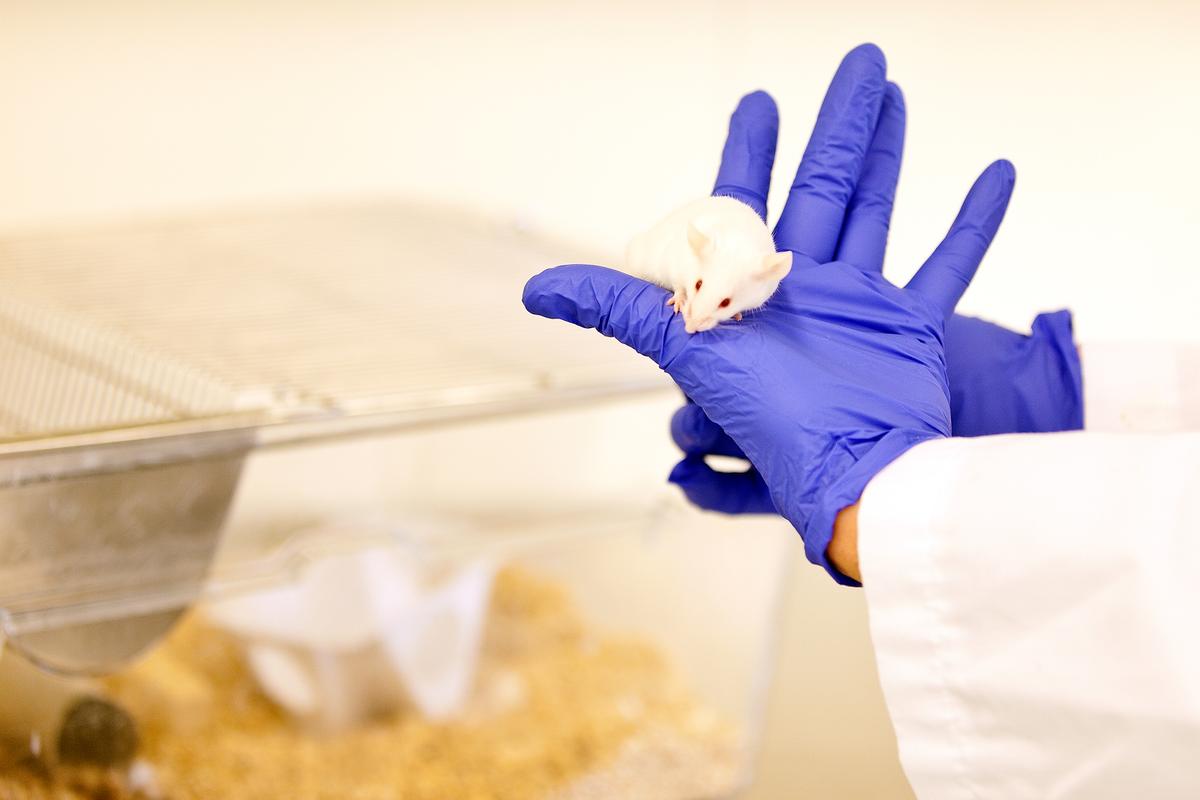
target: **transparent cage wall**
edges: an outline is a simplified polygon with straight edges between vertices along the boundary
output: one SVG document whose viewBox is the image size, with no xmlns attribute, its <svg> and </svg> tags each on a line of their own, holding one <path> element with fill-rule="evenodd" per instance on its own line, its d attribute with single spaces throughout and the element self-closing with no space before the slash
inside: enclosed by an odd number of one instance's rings
<svg viewBox="0 0 1200 800">
<path fill-rule="evenodd" d="M 0 672 L 0 791 L 15 797 L 719 797 L 734 795 L 752 776 L 778 627 L 776 617 L 794 535 L 775 520 L 731 520 L 690 510 L 663 482 L 673 456 L 664 424 L 679 396 L 660 372 L 595 334 L 529 317 L 519 305 L 520 285 L 539 268 L 581 258 L 567 247 L 497 221 L 397 204 L 371 204 L 77 232 L 0 241 L 0 277 L 12 290 L 0 313 L 0 515 L 0 618 L 7 640 Z"/>
</svg>

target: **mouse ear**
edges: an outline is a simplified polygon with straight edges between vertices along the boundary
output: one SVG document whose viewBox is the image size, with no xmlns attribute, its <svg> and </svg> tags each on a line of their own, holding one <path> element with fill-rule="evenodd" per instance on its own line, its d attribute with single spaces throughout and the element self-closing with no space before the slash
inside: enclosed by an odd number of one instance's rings
<svg viewBox="0 0 1200 800">
<path fill-rule="evenodd" d="M 707 255 L 711 252 L 712 244 L 711 239 L 705 234 L 697 228 L 694 222 L 688 222 L 687 235 L 689 245 L 697 257 L 702 257 Z"/>
<path fill-rule="evenodd" d="M 761 270 L 756 273 L 756 277 L 765 280 L 782 280 L 788 273 L 792 266 L 792 251 L 784 251 L 770 254 L 764 257 Z"/>
</svg>

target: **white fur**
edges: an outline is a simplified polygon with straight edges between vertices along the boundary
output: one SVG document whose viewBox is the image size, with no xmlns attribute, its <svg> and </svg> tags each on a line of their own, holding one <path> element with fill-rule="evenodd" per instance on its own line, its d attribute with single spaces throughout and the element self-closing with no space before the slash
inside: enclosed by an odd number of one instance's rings
<svg viewBox="0 0 1200 800">
<path fill-rule="evenodd" d="M 633 238 L 627 250 L 626 270 L 675 293 L 689 333 L 706 330 L 741 313 L 761 306 L 775 291 L 792 264 L 790 252 L 777 254 L 769 229 L 750 207 L 730 197 L 706 197 L 687 204 L 673 212 L 647 231 Z M 718 304 L 726 297 L 732 301 L 722 309 Z M 703 282 L 699 293 L 694 289 L 698 280 Z"/>
</svg>

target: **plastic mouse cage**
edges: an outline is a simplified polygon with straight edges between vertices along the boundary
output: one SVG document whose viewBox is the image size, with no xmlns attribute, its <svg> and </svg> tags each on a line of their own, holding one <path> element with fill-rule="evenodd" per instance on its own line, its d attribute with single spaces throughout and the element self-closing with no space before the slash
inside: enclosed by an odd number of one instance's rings
<svg viewBox="0 0 1200 800">
<path fill-rule="evenodd" d="M 545 266 L 580 259 L 574 249 L 499 220 L 411 204 L 378 201 L 0 238 L 0 727 L 0 797 L 111 798 L 702 798 L 735 796 L 750 780 L 768 687 L 778 605 L 793 538 L 776 522 L 725 519 L 691 510 L 664 487 L 649 438 L 662 439 L 674 390 L 657 369 L 599 336 L 528 316 L 518 302 L 524 279 Z"/>
</svg>

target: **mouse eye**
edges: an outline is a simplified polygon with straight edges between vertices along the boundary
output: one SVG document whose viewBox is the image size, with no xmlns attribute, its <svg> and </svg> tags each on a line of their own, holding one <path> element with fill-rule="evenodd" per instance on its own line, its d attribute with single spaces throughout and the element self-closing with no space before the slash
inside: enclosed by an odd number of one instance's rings
<svg viewBox="0 0 1200 800">
<path fill-rule="evenodd" d="M 731 303 L 731 298 L 725 298 L 720 302 L 719 307 L 724 308 L 728 307 Z"/>
<path fill-rule="evenodd" d="M 697 280 L 697 281 L 695 285 L 695 291 L 699 291 L 701 288 L 703 282 L 702 279 L 701 280 Z"/>
</svg>

